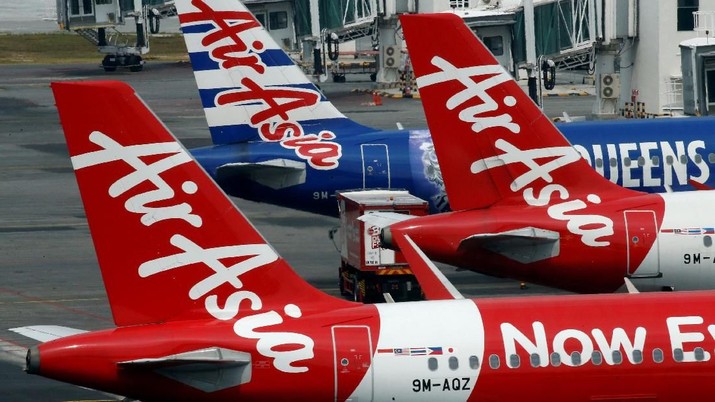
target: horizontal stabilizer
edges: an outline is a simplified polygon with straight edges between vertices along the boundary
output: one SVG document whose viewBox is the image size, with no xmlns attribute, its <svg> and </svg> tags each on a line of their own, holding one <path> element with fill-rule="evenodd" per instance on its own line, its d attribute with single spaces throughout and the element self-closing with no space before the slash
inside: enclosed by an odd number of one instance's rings
<svg viewBox="0 0 715 402">
<path fill-rule="evenodd" d="M 460 245 L 460 249 L 469 249 L 480 247 L 504 256 L 521 263 L 530 263 L 558 256 L 560 251 L 560 237 L 558 232 L 551 231 L 532 227 L 526 227 L 518 229 L 496 233 L 475 234 L 463 240 Z"/>
<path fill-rule="evenodd" d="M 128 361 L 119 363 L 120 366 L 127 368 L 152 370 L 166 377 L 206 392 L 213 392 L 247 383 L 251 380 L 251 354 L 218 347 L 209 348 L 197 350 L 156 358 L 150 358 Z"/>
<path fill-rule="evenodd" d="M 392 212 L 372 212 L 361 216 L 358 219 L 364 222 L 368 226 L 372 226 L 381 229 L 381 239 L 382 247 L 395 249 L 395 243 L 390 229 L 390 225 L 417 217 L 411 215 Z"/>
<path fill-rule="evenodd" d="M 416 216 L 406 214 L 402 213 L 390 212 L 373 212 L 360 216 L 358 219 L 362 221 L 371 226 L 375 226 L 381 228 L 385 228 L 395 223 L 396 223 L 415 218 Z"/>
<path fill-rule="evenodd" d="M 395 240 L 416 277 L 427 300 L 437 300 L 464 299 L 462 295 L 435 265 L 412 240 L 408 235 L 395 237 Z"/>
<path fill-rule="evenodd" d="M 42 342 L 46 342 L 65 337 L 80 334 L 88 331 L 68 327 L 52 325 L 38 325 L 36 326 L 28 326 L 9 329 L 11 331 L 32 339 Z"/>
<path fill-rule="evenodd" d="M 275 190 L 302 184 L 306 182 L 306 167 L 305 163 L 286 159 L 274 159 L 272 160 L 256 163 L 232 163 L 223 165 L 218 168 L 216 172 L 217 178 L 219 182 L 236 178 L 241 178 L 250 180 Z"/>
</svg>

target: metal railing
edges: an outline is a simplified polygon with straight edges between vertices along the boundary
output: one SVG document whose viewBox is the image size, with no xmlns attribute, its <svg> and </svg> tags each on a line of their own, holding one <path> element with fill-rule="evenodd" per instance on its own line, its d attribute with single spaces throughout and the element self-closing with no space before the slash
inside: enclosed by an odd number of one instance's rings
<svg viewBox="0 0 715 402">
<path fill-rule="evenodd" d="M 701 35 L 708 37 L 715 36 L 715 12 L 711 11 L 699 11 L 693 12 L 694 24 L 694 31 L 698 32 Z"/>
<path fill-rule="evenodd" d="M 665 83 L 665 103 L 662 107 L 663 111 L 673 112 L 678 111 L 682 112 L 683 108 L 683 84 L 682 77 L 676 77 L 674 76 L 667 79 Z"/>
</svg>

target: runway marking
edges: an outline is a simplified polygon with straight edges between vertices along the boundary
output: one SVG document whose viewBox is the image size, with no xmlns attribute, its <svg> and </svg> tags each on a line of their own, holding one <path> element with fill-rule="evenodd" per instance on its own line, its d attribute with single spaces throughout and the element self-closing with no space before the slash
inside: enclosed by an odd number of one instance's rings
<svg viewBox="0 0 715 402">
<path fill-rule="evenodd" d="M 18 301 L 4 302 L 0 302 L 0 305 L 14 305 L 31 304 L 54 303 L 67 302 L 90 301 L 99 301 L 106 300 L 106 298 L 76 298 L 72 299 L 63 299 L 41 300 L 34 300 Z"/>
<path fill-rule="evenodd" d="M 48 86 L 50 82 L 57 81 L 71 81 L 86 80 L 91 78 L 88 76 L 75 76 L 71 77 L 61 76 L 48 76 L 46 77 L 27 77 L 21 78 L 19 83 L 6 81 L 3 81 L 2 84 L 3 89 L 7 90 L 9 88 L 34 87 L 40 87 L 44 88 Z"/>
<path fill-rule="evenodd" d="M 87 222 L 86 222 L 47 224 L 36 224 L 14 225 L 4 225 L 0 226 L 0 233 L 28 232 L 47 231 L 62 231 L 84 229 L 88 228 Z"/>
<path fill-rule="evenodd" d="M 23 293 L 4 288 L 0 288 L 0 293 L 4 293 L 16 296 L 22 299 L 26 302 L 34 302 L 58 308 L 75 314 L 92 318 L 99 321 L 113 323 L 111 319 L 84 311 L 74 308 L 63 305 L 58 302 L 53 301 L 30 296 L 23 294 Z"/>
<path fill-rule="evenodd" d="M 68 225 L 45 225 L 43 226 L 22 226 L 0 227 L 0 233 L 8 233 L 31 232 L 56 231 L 66 231 L 75 230 L 78 228 Z"/>
</svg>

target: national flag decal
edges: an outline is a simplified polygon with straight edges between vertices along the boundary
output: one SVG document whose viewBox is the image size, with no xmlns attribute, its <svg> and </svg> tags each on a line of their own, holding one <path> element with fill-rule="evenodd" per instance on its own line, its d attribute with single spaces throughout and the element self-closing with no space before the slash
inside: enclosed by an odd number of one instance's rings
<svg viewBox="0 0 715 402">
<path fill-rule="evenodd" d="M 698 227 L 696 228 L 685 228 L 663 229 L 662 228 L 661 233 L 669 233 L 679 235 L 710 235 L 715 234 L 715 228 L 711 227 Z"/>
<path fill-rule="evenodd" d="M 443 355 L 443 347 L 414 347 L 412 348 L 382 348 L 377 350 L 377 353 L 382 354 L 392 354 L 395 356 L 424 356 Z"/>
</svg>

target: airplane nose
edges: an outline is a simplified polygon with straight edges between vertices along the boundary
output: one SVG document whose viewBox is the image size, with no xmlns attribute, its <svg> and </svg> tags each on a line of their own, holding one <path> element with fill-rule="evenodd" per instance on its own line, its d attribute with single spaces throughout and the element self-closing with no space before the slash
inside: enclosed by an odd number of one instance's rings
<svg viewBox="0 0 715 402">
<path fill-rule="evenodd" d="M 35 346 L 28 349 L 26 356 L 26 362 L 25 371 L 29 374 L 38 374 L 40 369 L 40 356 L 38 348 Z"/>
</svg>

